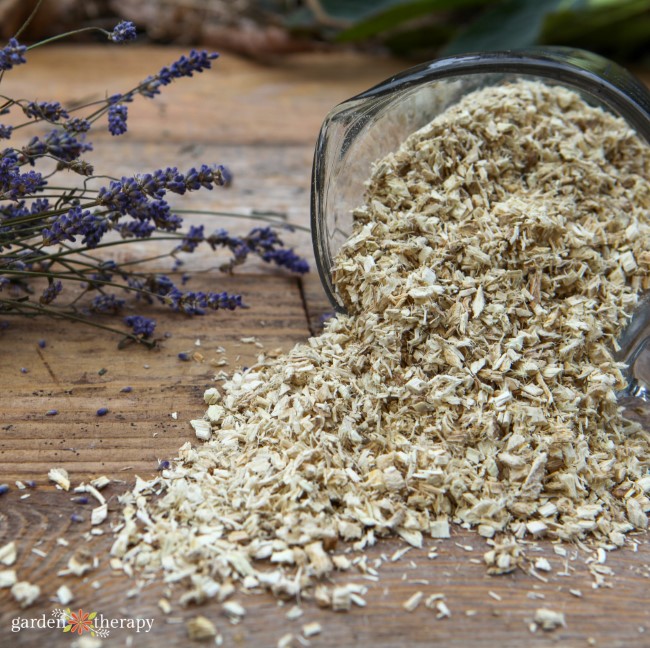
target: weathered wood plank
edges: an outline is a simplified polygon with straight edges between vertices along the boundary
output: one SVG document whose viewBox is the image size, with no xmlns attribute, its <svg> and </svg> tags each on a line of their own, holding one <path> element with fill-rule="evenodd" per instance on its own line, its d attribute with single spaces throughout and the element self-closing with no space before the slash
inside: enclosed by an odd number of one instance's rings
<svg viewBox="0 0 650 648">
<path fill-rule="evenodd" d="M 36 618 L 57 606 L 50 600 L 61 583 L 66 583 L 76 597 L 72 607 L 101 612 L 106 618 L 153 618 L 152 633 L 138 635 L 133 631 L 113 630 L 107 645 L 121 645 L 130 635 L 136 646 L 189 646 L 184 624 L 179 622 L 200 614 L 214 621 L 227 646 L 274 646 L 287 631 L 299 634 L 303 624 L 315 620 L 323 625 L 323 634 L 312 639 L 311 646 L 377 646 L 388 647 L 441 645 L 462 648 L 470 644 L 480 647 L 558 646 L 573 647 L 593 645 L 614 648 L 643 646 L 650 621 L 646 592 L 648 583 L 650 547 L 643 541 L 636 553 L 629 549 L 609 555 L 607 563 L 614 571 L 613 588 L 593 589 L 583 554 L 570 555 L 567 563 L 570 577 L 550 573 L 545 583 L 522 573 L 499 577 L 487 577 L 483 565 L 469 562 L 470 557 L 479 559 L 486 545 L 476 534 L 454 528 L 451 541 L 427 541 L 427 548 L 435 546 L 439 556 L 430 561 L 425 550 L 412 549 L 401 561 L 385 563 L 379 570 L 379 580 L 374 583 L 346 573 L 346 580 L 368 585 L 367 606 L 344 614 L 321 610 L 311 601 L 303 601 L 304 615 L 297 621 L 287 621 L 285 614 L 292 604 L 288 601 L 282 608 L 269 594 L 237 596 L 248 612 L 241 625 L 229 624 L 217 602 L 182 609 L 178 604 L 167 618 L 156 605 L 162 595 L 176 602 L 183 590 L 179 587 L 170 591 L 159 583 L 150 584 L 138 593 L 132 580 L 111 572 L 106 561 L 111 542 L 110 534 L 81 538 L 89 529 L 88 514 L 80 524 L 70 521 L 71 514 L 81 514 L 90 507 L 74 503 L 70 494 L 39 487 L 29 500 L 20 501 L 14 491 L 3 506 L 5 537 L 15 538 L 20 548 L 16 569 L 20 577 L 41 584 L 42 596 L 35 605 L 21 612 L 9 598 L 7 590 L 0 590 L 0 625 L 7 634 L 13 617 Z M 53 647 L 69 645 L 70 638 L 59 631 L 31 629 L 12 634 L 12 646 L 32 646 L 42 641 Z M 420 606 L 414 613 L 407 613 L 401 605 L 417 590 L 429 595 L 442 592 L 452 617 L 438 620 L 436 611 Z M 546 607 L 565 613 L 568 626 L 551 633 L 531 633 L 528 627 L 537 608 Z M 81 577 L 60 577 L 56 574 L 65 567 L 70 556 L 81 549 L 98 558 L 100 566 Z M 115 498 L 127 485 L 111 485 L 104 491 L 114 520 L 120 510 Z M 404 546 L 393 540 L 384 540 L 370 552 L 372 558 L 391 554 Z M 555 572 L 563 570 L 564 560 L 554 554 L 548 543 L 533 555 L 547 557 Z M 66 548 L 56 543 L 59 537 L 71 542 Z M 46 554 L 42 557 L 31 552 L 30 547 Z M 578 598 L 568 590 L 580 590 L 582 597 Z"/>
<path fill-rule="evenodd" d="M 182 443 L 194 437 L 188 421 L 203 415 L 202 394 L 220 370 L 232 371 L 253 364 L 261 351 L 286 350 L 309 335 L 297 279 L 271 274 L 262 276 L 247 275 L 229 278 L 226 282 L 230 292 L 242 292 L 250 308 L 233 312 L 220 312 L 194 318 L 152 307 L 137 310 L 155 317 L 161 347 L 151 351 L 137 344 L 117 351 L 118 336 L 65 322 L 51 322 L 46 320 L 14 321 L 0 333 L 0 389 L 2 396 L 0 451 L 0 474 L 3 482 L 30 478 L 42 483 L 51 466 L 65 467 L 76 479 L 89 479 L 100 471 L 117 478 L 128 465 L 135 471 L 154 471 L 160 458 L 172 458 Z M 213 277 L 199 274 L 191 282 L 192 289 L 207 290 L 213 285 Z M 241 341 L 242 337 L 254 336 L 265 349 Z M 189 362 L 178 359 L 178 353 L 201 354 Z M 110 409 L 106 416 L 95 415 L 101 406 Z M 47 344 L 42 350 L 37 343 L 43 338 Z M 127 385 L 134 389 L 129 393 L 120 392 Z M 59 411 L 54 417 L 46 414 L 52 409 Z M 219 360 L 228 360 L 228 366 L 219 366 Z M 97 321 L 110 323 L 109 317 Z M 216 352 L 219 346 L 228 351 Z"/>
</svg>

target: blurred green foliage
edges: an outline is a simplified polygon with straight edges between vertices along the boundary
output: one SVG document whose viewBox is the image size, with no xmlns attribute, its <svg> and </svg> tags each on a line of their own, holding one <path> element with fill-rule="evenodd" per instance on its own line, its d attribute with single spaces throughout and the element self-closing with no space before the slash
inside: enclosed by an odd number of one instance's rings
<svg viewBox="0 0 650 648">
<path fill-rule="evenodd" d="M 575 46 L 595 51 L 621 62 L 650 65 L 650 0 L 307 0 L 301 3 L 285 4 L 284 22 L 292 31 L 334 42 L 386 47 L 393 54 L 422 60 L 445 54 L 515 48 L 544 44 Z"/>
</svg>

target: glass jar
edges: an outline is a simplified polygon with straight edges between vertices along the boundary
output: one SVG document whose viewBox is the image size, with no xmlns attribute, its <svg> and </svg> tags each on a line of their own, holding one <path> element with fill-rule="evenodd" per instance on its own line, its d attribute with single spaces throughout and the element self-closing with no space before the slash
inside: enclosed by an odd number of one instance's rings
<svg viewBox="0 0 650 648">
<path fill-rule="evenodd" d="M 352 210 L 362 202 L 364 184 L 370 176 L 373 163 L 396 149 L 412 133 L 425 125 L 465 95 L 481 88 L 522 79 L 545 81 L 577 91 L 588 103 L 599 106 L 624 118 L 639 135 L 650 143 L 650 91 L 622 67 L 600 56 L 581 50 L 558 47 L 549 47 L 518 51 L 477 53 L 448 57 L 413 67 L 336 106 L 327 116 L 322 126 L 315 151 L 312 178 L 311 213 L 312 238 L 317 266 L 324 289 L 337 312 L 346 312 L 332 278 L 333 260 L 352 230 Z M 628 363 L 628 388 L 622 397 L 640 399 L 644 406 L 650 402 L 650 299 L 645 298 L 620 340 L 619 360 Z"/>
</svg>

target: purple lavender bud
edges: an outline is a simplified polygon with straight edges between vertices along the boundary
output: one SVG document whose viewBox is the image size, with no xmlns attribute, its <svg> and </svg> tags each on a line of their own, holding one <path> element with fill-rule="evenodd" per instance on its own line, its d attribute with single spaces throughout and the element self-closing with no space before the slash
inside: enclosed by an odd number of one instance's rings
<svg viewBox="0 0 650 648">
<path fill-rule="evenodd" d="M 55 122 L 61 119 L 68 119 L 69 115 L 59 102 L 29 102 L 23 109 L 24 114 L 29 117 Z"/>
<path fill-rule="evenodd" d="M 125 43 L 134 40 L 137 35 L 134 23 L 130 21 L 120 21 L 115 27 L 112 32 L 108 35 L 108 39 L 115 43 Z"/>
<path fill-rule="evenodd" d="M 15 38 L 11 38 L 6 46 L 0 49 L 0 71 L 10 70 L 16 65 L 26 63 L 26 59 L 23 56 L 27 50 L 26 46 L 21 45 Z"/>
<path fill-rule="evenodd" d="M 109 412 L 108 408 L 104 407 L 102 407 L 97 410 L 96 415 L 102 417 L 100 416 L 104 416 Z"/>
<path fill-rule="evenodd" d="M 125 324 L 133 329 L 133 335 L 139 335 L 145 338 L 150 337 L 154 332 L 156 323 L 155 320 L 141 316 L 136 315 L 125 317 L 124 320 Z"/>
<path fill-rule="evenodd" d="M 122 105 L 115 105 L 109 107 L 108 113 L 109 131 L 113 136 L 119 136 L 127 131 L 127 122 L 128 110 L 126 106 Z"/>
</svg>

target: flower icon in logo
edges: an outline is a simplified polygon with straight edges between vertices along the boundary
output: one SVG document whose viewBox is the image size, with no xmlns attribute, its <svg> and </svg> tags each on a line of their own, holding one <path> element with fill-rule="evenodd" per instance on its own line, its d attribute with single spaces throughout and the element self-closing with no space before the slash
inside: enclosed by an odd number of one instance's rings
<svg viewBox="0 0 650 648">
<path fill-rule="evenodd" d="M 64 615 L 67 623 L 62 632 L 69 632 L 73 633 L 77 632 L 80 636 L 84 632 L 90 632 L 92 636 L 95 636 L 93 621 L 97 613 L 96 612 L 84 613 L 82 609 L 78 609 L 78 613 L 71 612 L 69 608 L 66 609 Z"/>
</svg>

